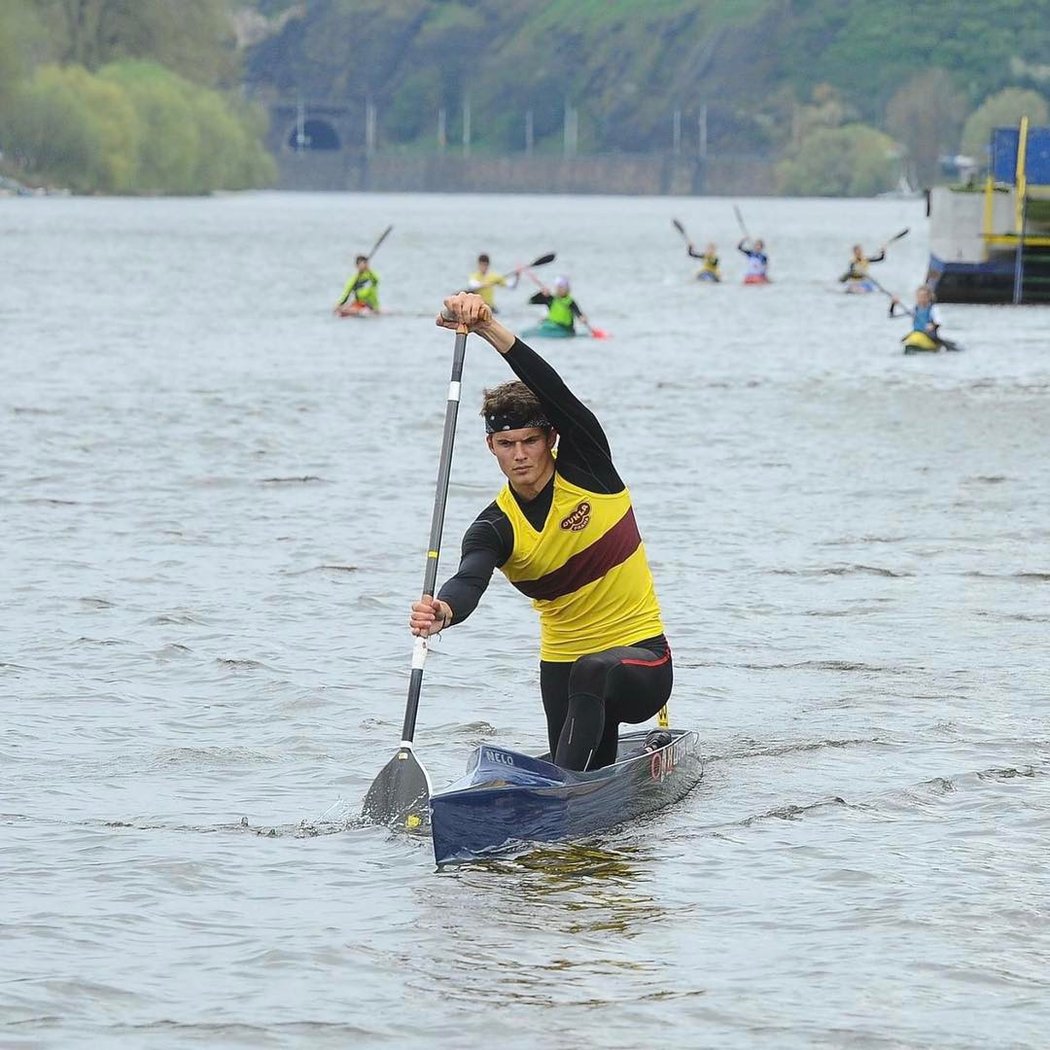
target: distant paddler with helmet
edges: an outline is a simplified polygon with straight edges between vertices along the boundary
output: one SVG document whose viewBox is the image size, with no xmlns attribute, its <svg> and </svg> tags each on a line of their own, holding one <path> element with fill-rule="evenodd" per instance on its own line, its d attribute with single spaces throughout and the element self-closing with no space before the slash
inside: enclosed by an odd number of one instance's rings
<svg viewBox="0 0 1050 1050">
<path fill-rule="evenodd" d="M 491 270 L 490 255 L 483 253 L 477 257 L 477 269 L 470 276 L 467 286 L 467 290 L 478 294 L 486 304 L 496 313 L 496 308 L 494 291 L 496 287 L 516 288 L 520 277 L 520 270 L 513 270 L 509 275 L 502 275 Z"/>
<path fill-rule="evenodd" d="M 601 424 L 549 364 L 497 320 L 479 296 L 463 293 L 446 299 L 439 326 L 475 332 L 501 355 L 518 378 L 485 392 L 482 405 L 487 444 L 507 482 L 465 533 L 458 572 L 433 595 L 425 595 L 410 606 L 411 633 L 425 638 L 460 623 L 473 613 L 496 568 L 532 602 L 540 617 L 540 686 L 551 756 L 558 765 L 571 770 L 598 769 L 616 761 L 619 723 L 639 724 L 659 714 L 673 686 L 672 661 L 650 570 L 629 493 L 612 460 L 609 444 Z M 567 297 L 569 289 L 556 286 L 553 291 Z"/>
<path fill-rule="evenodd" d="M 559 276 L 554 279 L 552 289 L 541 284 L 539 290 L 530 297 L 529 302 L 535 305 L 545 305 L 548 311 L 543 321 L 535 328 L 527 330 L 526 335 L 545 337 L 572 337 L 576 335 L 575 322 L 577 318 L 589 328 L 589 322 L 571 293 L 570 282 L 567 276 Z"/>
</svg>

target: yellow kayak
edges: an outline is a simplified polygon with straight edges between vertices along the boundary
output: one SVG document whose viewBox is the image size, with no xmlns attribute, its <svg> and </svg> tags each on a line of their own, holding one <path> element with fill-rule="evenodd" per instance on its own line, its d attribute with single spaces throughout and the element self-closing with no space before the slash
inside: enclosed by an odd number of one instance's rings
<svg viewBox="0 0 1050 1050">
<path fill-rule="evenodd" d="M 945 348 L 942 344 L 921 331 L 913 330 L 902 339 L 904 353 L 937 352 Z"/>
</svg>

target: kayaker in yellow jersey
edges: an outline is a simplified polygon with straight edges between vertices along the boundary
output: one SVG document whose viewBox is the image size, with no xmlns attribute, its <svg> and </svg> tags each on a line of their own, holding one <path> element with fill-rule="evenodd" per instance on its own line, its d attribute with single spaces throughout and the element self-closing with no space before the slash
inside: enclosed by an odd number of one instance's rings
<svg viewBox="0 0 1050 1050">
<path fill-rule="evenodd" d="M 628 491 L 613 464 L 607 438 L 595 415 L 572 393 L 550 365 L 499 322 L 479 296 L 464 293 L 448 298 L 437 324 L 454 329 L 460 321 L 499 352 L 519 378 L 485 392 L 482 406 L 488 446 L 508 482 L 465 532 L 458 572 L 433 596 L 425 596 L 410 607 L 410 629 L 416 636 L 428 636 L 464 621 L 474 611 L 497 566 L 516 589 L 530 598 L 541 619 L 540 684 L 551 754 L 558 765 L 572 770 L 597 769 L 616 761 L 619 723 L 639 724 L 656 715 L 669 697 L 673 678 L 672 661 L 651 574 Z"/>
<path fill-rule="evenodd" d="M 852 249 L 852 255 L 847 270 L 840 278 L 840 282 L 844 283 L 850 281 L 865 281 L 868 277 L 870 264 L 883 261 L 885 257 L 886 245 L 881 246 L 877 252 L 870 255 L 865 255 L 862 245 L 856 243 Z"/>
<path fill-rule="evenodd" d="M 513 271 L 508 275 L 501 275 L 490 270 L 490 258 L 488 254 L 483 253 L 478 256 L 477 263 L 477 270 L 471 274 L 467 286 L 469 291 L 477 293 L 489 307 L 495 311 L 494 291 L 495 287 L 500 286 L 512 289 L 517 286 L 520 275 L 519 271 Z"/>
<path fill-rule="evenodd" d="M 570 283 L 567 277 L 559 276 L 553 281 L 553 291 L 544 286 L 529 299 L 530 304 L 547 306 L 548 312 L 542 323 L 543 326 L 550 326 L 567 334 L 575 335 L 575 321 L 577 317 L 585 326 L 590 327 L 588 320 L 571 294 Z"/>
<path fill-rule="evenodd" d="M 376 313 L 380 311 L 378 292 L 379 276 L 370 268 L 368 256 L 360 255 L 355 258 L 356 270 L 346 284 L 341 298 L 335 308 L 335 312 L 342 315 L 362 312 L 367 310 Z"/>
<path fill-rule="evenodd" d="M 703 252 L 698 252 L 691 241 L 687 247 L 688 255 L 693 258 L 700 259 L 702 264 L 696 275 L 697 279 L 709 281 L 721 281 L 721 276 L 716 244 L 709 242 Z"/>
</svg>

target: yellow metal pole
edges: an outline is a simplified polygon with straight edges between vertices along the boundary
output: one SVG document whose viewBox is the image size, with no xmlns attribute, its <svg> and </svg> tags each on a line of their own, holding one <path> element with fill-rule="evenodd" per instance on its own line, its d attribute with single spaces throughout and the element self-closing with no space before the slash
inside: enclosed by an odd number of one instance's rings
<svg viewBox="0 0 1050 1050">
<path fill-rule="evenodd" d="M 1026 159 L 1029 117 L 1023 116 L 1020 121 L 1017 157 L 1015 172 L 1015 222 L 1016 244 L 1014 274 L 1013 301 L 1015 305 L 1022 302 L 1024 291 L 1024 264 L 1025 232 L 1027 213 Z"/>
<path fill-rule="evenodd" d="M 1028 116 L 1023 116 L 1020 122 L 1018 147 L 1015 172 L 1015 233 L 1020 237 L 1023 232 L 1022 228 L 1024 219 L 1024 203 L 1027 191 L 1026 176 L 1026 158 L 1029 123 Z"/>
</svg>

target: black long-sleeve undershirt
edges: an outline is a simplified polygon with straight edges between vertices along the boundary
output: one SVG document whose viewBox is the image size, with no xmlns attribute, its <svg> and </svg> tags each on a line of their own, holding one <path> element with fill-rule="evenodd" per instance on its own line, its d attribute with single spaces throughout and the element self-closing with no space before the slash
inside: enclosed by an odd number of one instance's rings
<svg viewBox="0 0 1050 1050">
<path fill-rule="evenodd" d="M 551 294 L 542 291 L 538 291 L 529 298 L 529 304 L 550 306 L 554 298 Z M 582 317 L 582 310 L 573 298 L 569 304 L 572 314 L 576 317 Z"/>
<path fill-rule="evenodd" d="M 555 470 L 571 483 L 596 493 L 616 494 L 625 487 L 613 464 L 607 438 L 596 416 L 571 391 L 553 368 L 519 338 L 505 357 L 514 372 L 537 397 L 546 415 L 559 434 Z M 472 613 L 491 579 L 492 572 L 507 561 L 513 550 L 513 528 L 507 516 L 494 500 L 478 516 L 464 534 L 459 570 L 440 589 L 438 597 L 453 609 L 453 623 L 459 623 Z M 528 521 L 538 532 L 542 528 L 552 505 L 554 477 L 534 499 L 526 501 L 510 488 Z"/>
</svg>

